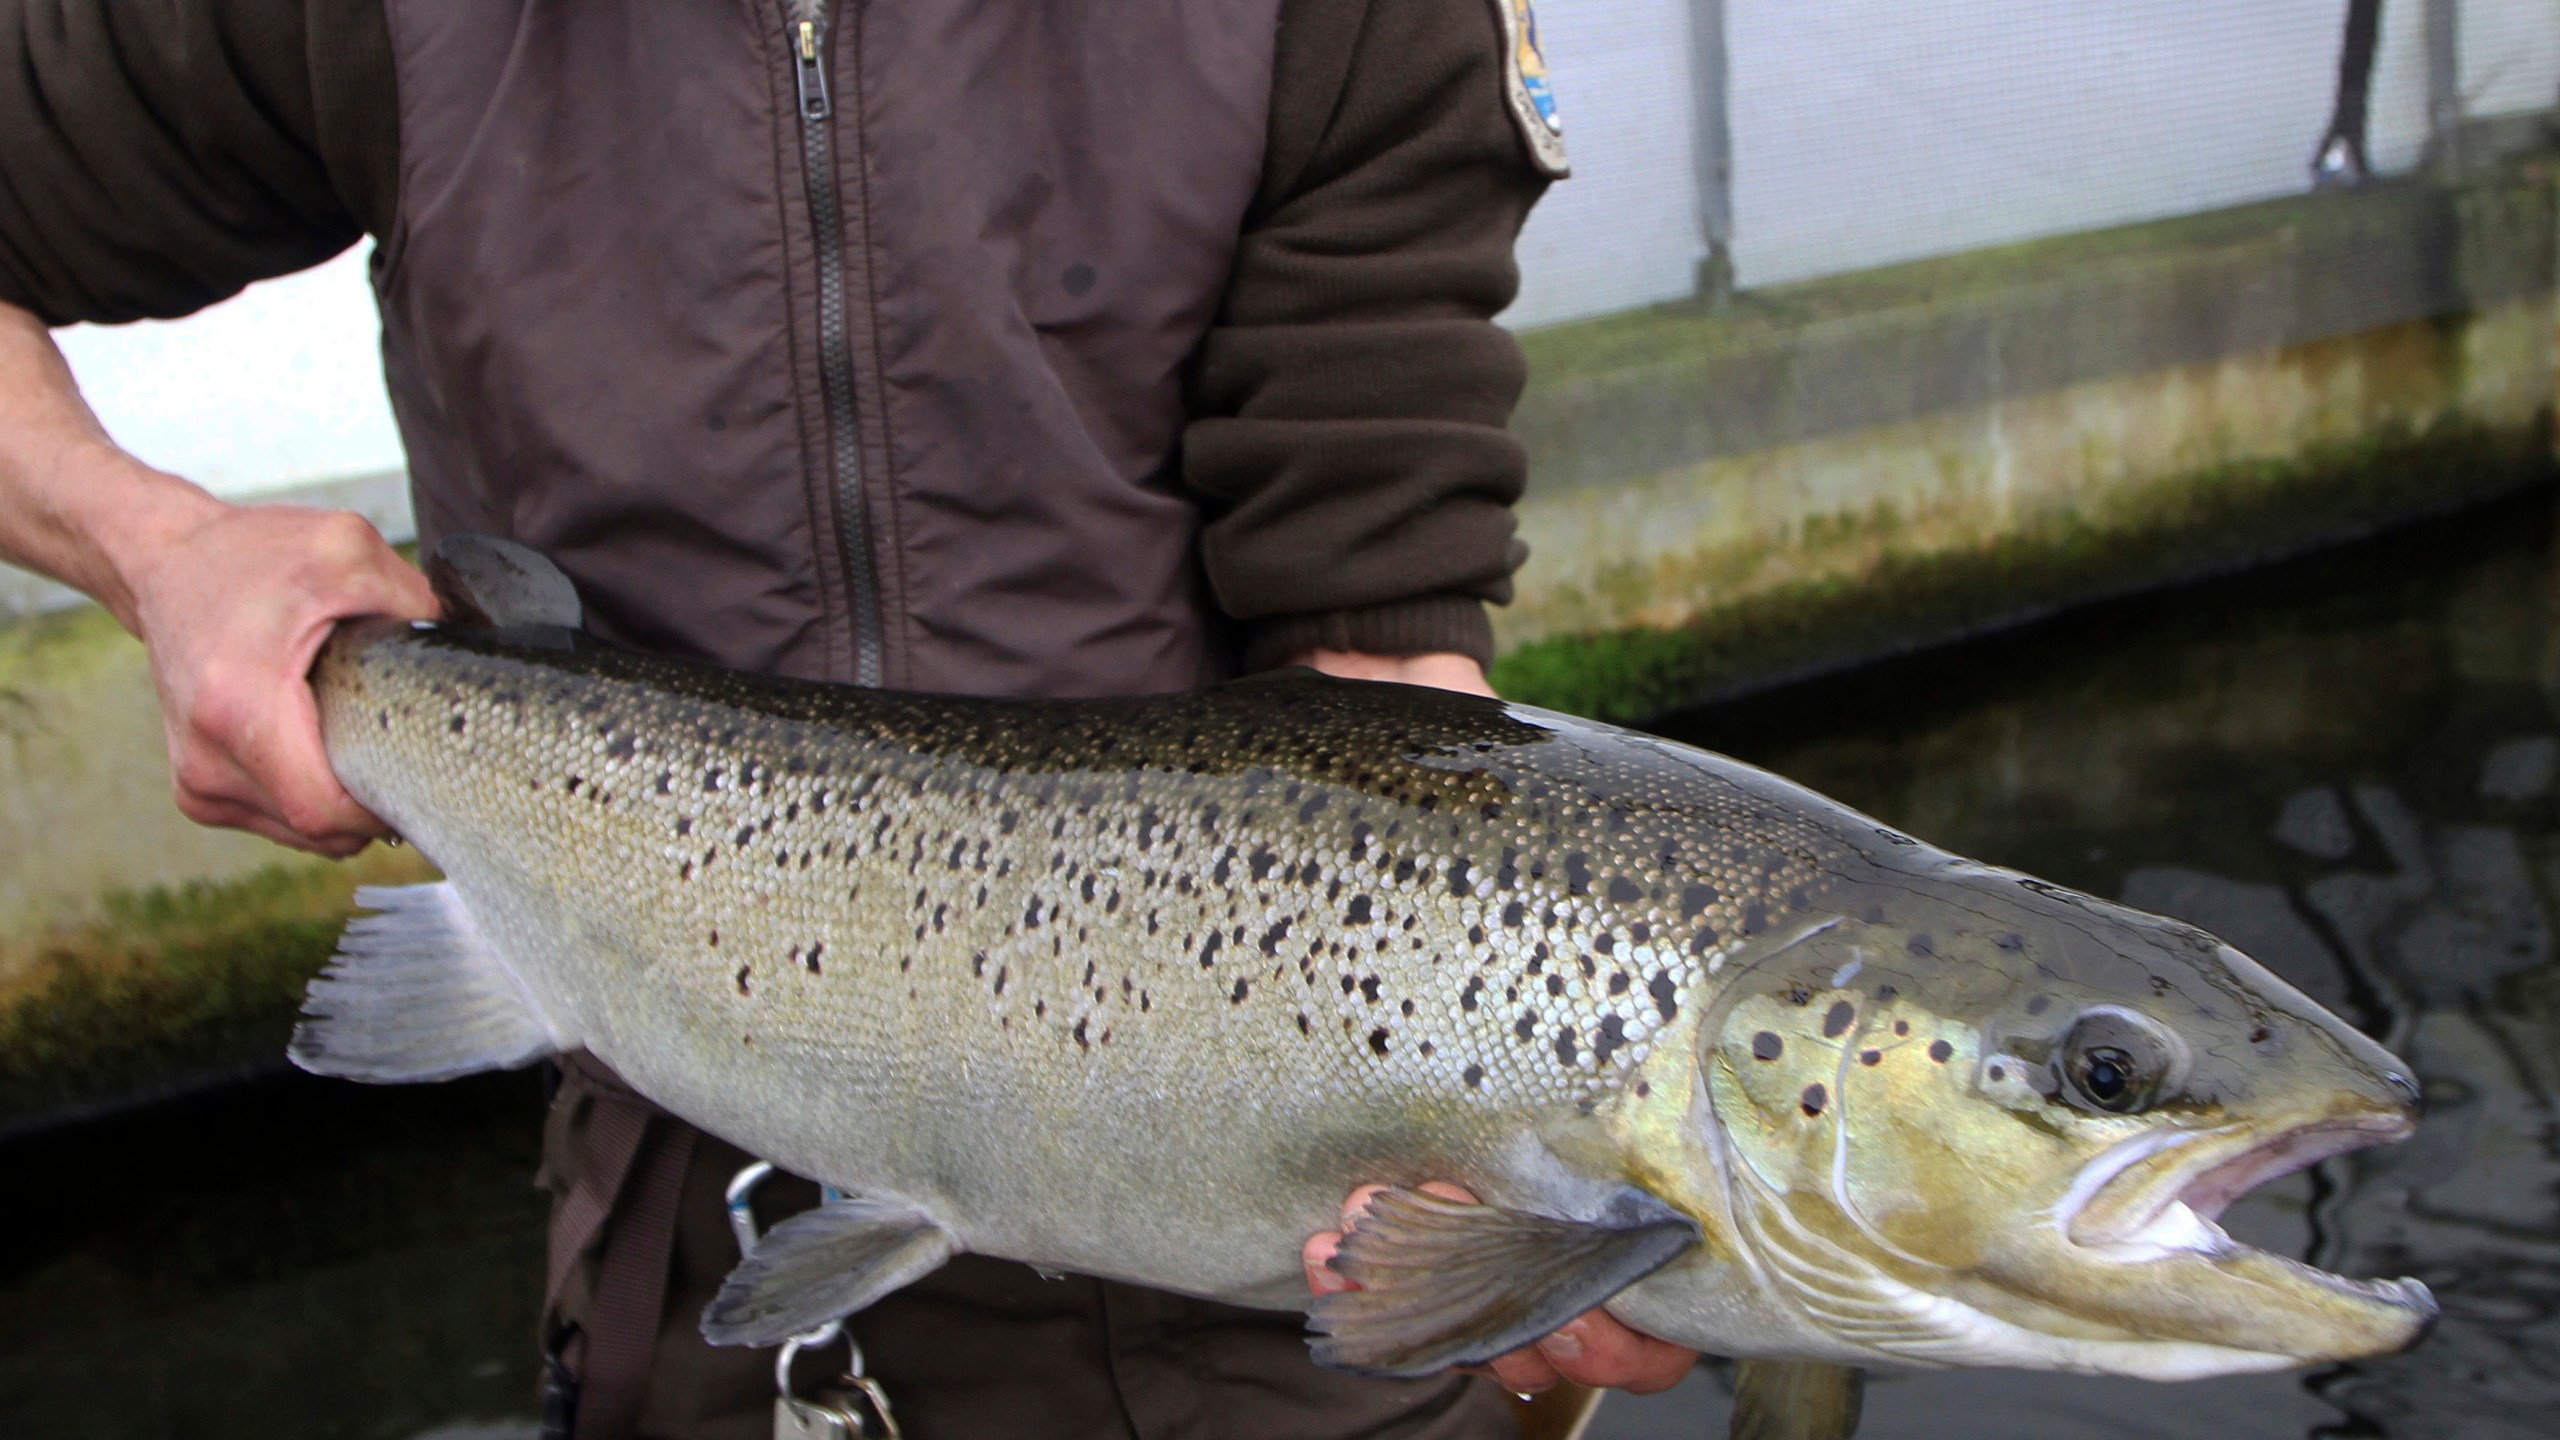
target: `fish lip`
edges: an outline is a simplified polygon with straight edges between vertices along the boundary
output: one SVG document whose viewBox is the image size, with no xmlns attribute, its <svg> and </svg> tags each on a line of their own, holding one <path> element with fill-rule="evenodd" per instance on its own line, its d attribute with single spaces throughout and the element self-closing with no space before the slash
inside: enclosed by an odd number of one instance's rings
<svg viewBox="0 0 2560 1440">
<path fill-rule="evenodd" d="M 2122 1246 L 2156 1232 L 2173 1205 L 2181 1205 L 2210 1231 L 2219 1244 L 2195 1248 L 2238 1247 L 2213 1225 L 2235 1199 L 2267 1183 L 2342 1153 L 2404 1139 L 2415 1127 L 2406 1114 L 2363 1114 L 2307 1120 L 2269 1132 L 2247 1126 L 2146 1132 L 2111 1148 L 2085 1167 L 2057 1217 L 2074 1243 L 2095 1248 Z"/>
<path fill-rule="evenodd" d="M 2233 1201 L 2260 1186 L 2339 1154 L 2403 1139 L 2415 1129 L 2414 1117 L 2402 1112 L 2312 1119 L 2268 1133 L 2240 1125 L 2212 1130 L 2148 1132 L 2121 1143 L 2090 1162 L 2056 1214 L 2071 1241 L 2108 1259 L 2134 1264 L 2184 1251 L 2219 1260 L 2248 1260 L 2396 1316 L 2384 1324 L 2402 1333 L 2389 1348 L 2404 1349 L 2431 1331 L 2440 1310 L 2429 1288 L 2414 1278 L 2359 1280 L 2234 1241 L 2215 1223 Z"/>
</svg>

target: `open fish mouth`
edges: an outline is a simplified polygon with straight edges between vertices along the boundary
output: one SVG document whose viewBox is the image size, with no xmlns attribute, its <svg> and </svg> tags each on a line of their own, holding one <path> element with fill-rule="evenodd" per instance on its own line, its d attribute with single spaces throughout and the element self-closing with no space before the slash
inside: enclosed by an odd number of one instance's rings
<svg viewBox="0 0 2560 1440">
<path fill-rule="evenodd" d="M 2217 1222 L 2233 1201 L 2259 1187 L 2341 1153 L 2404 1139 L 2415 1127 L 2407 1115 L 2367 1115 L 2307 1122 L 2270 1133 L 2260 1127 L 2238 1126 L 2209 1130 L 2158 1130 L 2129 1138 L 2089 1162 L 2056 1209 L 2056 1217 L 2072 1242 L 2111 1262 L 2137 1264 L 2183 1255 L 2247 1267 L 2259 1281 L 2295 1282 L 2323 1311 L 2362 1311 L 2365 1325 L 2399 1337 L 2377 1347 L 2395 1350 L 2417 1340 L 2433 1322 L 2438 1306 L 2425 1284 L 2413 1278 L 2358 1280 L 2250 1247 L 2231 1238 Z"/>
</svg>

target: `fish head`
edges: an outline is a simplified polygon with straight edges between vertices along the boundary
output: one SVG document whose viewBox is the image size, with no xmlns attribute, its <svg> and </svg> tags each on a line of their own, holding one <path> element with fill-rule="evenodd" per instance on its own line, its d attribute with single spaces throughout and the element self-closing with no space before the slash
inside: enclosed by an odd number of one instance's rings
<svg viewBox="0 0 2560 1440">
<path fill-rule="evenodd" d="M 2237 1242 L 2215 1222 L 2248 1189 L 2338 1153 L 2407 1136 L 2419 1115 L 2419 1092 L 2404 1062 L 2232 947 L 2196 928 L 1969 862 L 1941 858 L 1846 890 L 1823 916 L 1740 955 L 1699 1031 L 1701 1099 L 1711 1106 L 1722 1188 L 1743 1260 L 1800 1323 L 1848 1356 L 2182 1378 L 2334 1361 L 2402 1350 L 2431 1325 L 2435 1302 L 2417 1281 L 2355 1281 Z"/>
</svg>

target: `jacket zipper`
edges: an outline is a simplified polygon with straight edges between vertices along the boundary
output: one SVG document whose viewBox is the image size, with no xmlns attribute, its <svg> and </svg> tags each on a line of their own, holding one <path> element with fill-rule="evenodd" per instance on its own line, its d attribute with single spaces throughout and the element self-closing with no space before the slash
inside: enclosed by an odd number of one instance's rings
<svg viewBox="0 0 2560 1440">
<path fill-rule="evenodd" d="M 884 647 L 875 556 L 864 504 L 842 216 L 832 149 L 832 107 L 827 82 L 828 0 L 784 0 L 800 115 L 801 163 L 819 276 L 818 339 L 841 570 L 851 615 L 855 684 L 876 687 L 882 684 Z"/>
</svg>

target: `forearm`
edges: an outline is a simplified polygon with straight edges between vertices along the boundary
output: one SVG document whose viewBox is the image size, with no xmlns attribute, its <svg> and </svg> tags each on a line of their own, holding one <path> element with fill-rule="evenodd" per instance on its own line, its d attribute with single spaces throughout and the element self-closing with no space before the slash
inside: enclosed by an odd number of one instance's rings
<svg viewBox="0 0 2560 1440">
<path fill-rule="evenodd" d="M 141 631 L 133 579 L 140 554 L 169 546 L 220 506 L 212 496 L 184 480 L 153 469 L 117 448 L 80 395 L 74 376 L 40 320 L 24 310 L 0 301 L 0 558 L 66 583 L 98 600 L 130 630 Z"/>
</svg>

